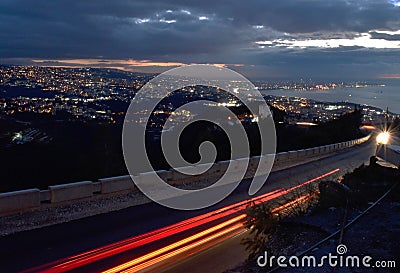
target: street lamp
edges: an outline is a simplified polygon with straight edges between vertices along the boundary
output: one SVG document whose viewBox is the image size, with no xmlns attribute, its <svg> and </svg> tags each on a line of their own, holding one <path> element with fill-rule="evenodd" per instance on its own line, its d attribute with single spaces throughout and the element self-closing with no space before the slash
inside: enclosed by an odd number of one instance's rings
<svg viewBox="0 0 400 273">
<path fill-rule="evenodd" d="M 375 152 L 375 158 L 379 155 L 384 157 L 386 148 L 386 146 L 389 142 L 390 138 L 390 134 L 388 131 L 384 131 L 382 132 L 381 132 L 377 135 L 376 140 L 377 144 Z"/>
<path fill-rule="evenodd" d="M 378 145 L 381 144 L 385 145 L 388 144 L 388 143 L 390 139 L 390 133 L 386 131 L 384 132 L 382 132 L 377 135 L 376 140 L 376 141 Z"/>
</svg>

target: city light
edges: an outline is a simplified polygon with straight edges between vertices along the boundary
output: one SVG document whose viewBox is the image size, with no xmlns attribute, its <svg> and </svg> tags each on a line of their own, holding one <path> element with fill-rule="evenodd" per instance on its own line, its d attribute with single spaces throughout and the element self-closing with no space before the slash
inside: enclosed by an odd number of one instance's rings
<svg viewBox="0 0 400 273">
<path fill-rule="evenodd" d="M 384 144 L 384 145 L 388 144 L 390 137 L 390 133 L 386 131 L 384 132 L 379 133 L 376 139 L 377 143 L 380 144 Z"/>
</svg>

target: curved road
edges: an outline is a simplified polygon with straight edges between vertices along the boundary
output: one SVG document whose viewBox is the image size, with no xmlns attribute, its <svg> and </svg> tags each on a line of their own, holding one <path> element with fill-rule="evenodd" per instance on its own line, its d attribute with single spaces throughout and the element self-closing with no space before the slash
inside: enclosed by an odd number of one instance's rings
<svg viewBox="0 0 400 273">
<path fill-rule="evenodd" d="M 77 220 L 66 223 L 19 233 L 0 238 L 0 272 L 17 272 L 49 263 L 53 261 L 85 252 L 124 240 L 128 238 L 136 238 L 143 234 L 190 219 L 206 214 L 249 199 L 247 193 L 249 180 L 243 180 L 237 190 L 226 199 L 212 207 L 195 211 L 179 211 L 163 207 L 153 203 L 146 204 L 125 209 L 118 211 Z M 325 174 L 324 179 L 332 179 L 344 174 L 369 161 L 370 156 L 374 154 L 376 146 L 374 140 L 365 144 L 333 154 L 328 157 L 271 173 L 266 183 L 257 196 L 268 196 L 275 192 L 284 190 Z M 241 236 L 237 235 L 212 248 L 181 262 L 176 266 L 168 268 L 168 272 L 188 272 L 188 268 L 192 272 L 220 272 L 222 268 L 228 268 L 240 262 L 239 257 L 247 258 L 243 253 L 243 249 L 238 242 Z M 191 229 L 187 229 L 155 242 L 149 241 L 149 243 L 136 248 L 130 249 L 94 263 L 78 268 L 77 272 L 95 272 L 107 269 L 125 263 L 134 257 L 143 255 L 158 248 L 188 237 L 226 221 L 228 216 L 221 215 L 220 219 L 205 221 L 202 227 L 192 224 Z M 204 260 L 208 269 L 195 267 L 193 265 L 204 264 Z M 237 217 L 233 210 L 229 217 Z M 217 256 L 221 254 L 224 258 Z M 230 249 L 232 253 L 226 251 Z"/>
</svg>

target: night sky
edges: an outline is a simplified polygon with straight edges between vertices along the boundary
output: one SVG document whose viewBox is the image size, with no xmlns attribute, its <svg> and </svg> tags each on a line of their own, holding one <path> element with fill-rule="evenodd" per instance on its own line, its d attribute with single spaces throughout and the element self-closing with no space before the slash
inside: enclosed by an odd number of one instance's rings
<svg viewBox="0 0 400 273">
<path fill-rule="evenodd" d="M 400 1 L 380 0 L 327 0 L 323 1 L 307 0 L 289 0 L 277 1 L 255 0 L 246 1 L 240 0 L 221 1 L 213 0 L 94 0 L 0 0 L 0 64 L 24 64 L 111 67 L 137 71 L 160 72 L 177 65 L 195 63 L 209 63 L 225 65 L 252 78 L 294 79 L 298 78 L 360 80 L 400 78 Z"/>
</svg>

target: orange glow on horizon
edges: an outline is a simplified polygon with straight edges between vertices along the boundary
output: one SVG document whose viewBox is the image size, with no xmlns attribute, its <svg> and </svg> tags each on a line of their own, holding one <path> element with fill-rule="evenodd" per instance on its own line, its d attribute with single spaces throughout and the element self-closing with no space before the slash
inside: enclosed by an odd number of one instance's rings
<svg viewBox="0 0 400 273">
<path fill-rule="evenodd" d="M 169 61 L 165 62 L 161 62 L 149 60 L 120 59 L 102 59 L 91 58 L 87 59 L 32 59 L 32 62 L 37 63 L 38 65 L 42 64 L 47 66 L 56 67 L 71 67 L 75 68 L 85 66 L 90 67 L 94 67 L 116 69 L 126 70 L 131 67 L 133 68 L 136 67 L 173 67 L 184 66 L 190 64 L 196 64 L 194 63 L 188 63 Z M 244 66 L 244 64 L 229 64 L 217 63 L 215 64 L 210 64 L 219 67 L 226 67 L 230 66 L 239 67 Z"/>
<path fill-rule="evenodd" d="M 382 75 L 378 76 L 378 78 L 385 79 L 400 79 L 400 74 L 388 74 L 386 75 Z"/>
<path fill-rule="evenodd" d="M 98 65 L 103 66 L 114 65 L 116 66 L 121 65 L 136 66 L 140 67 L 149 66 L 179 66 L 186 65 L 185 63 L 177 62 L 156 62 L 149 60 L 119 59 L 34 59 L 33 62 L 38 63 L 54 63 L 58 65 L 62 64 L 71 65 L 98 66 Z"/>
</svg>

